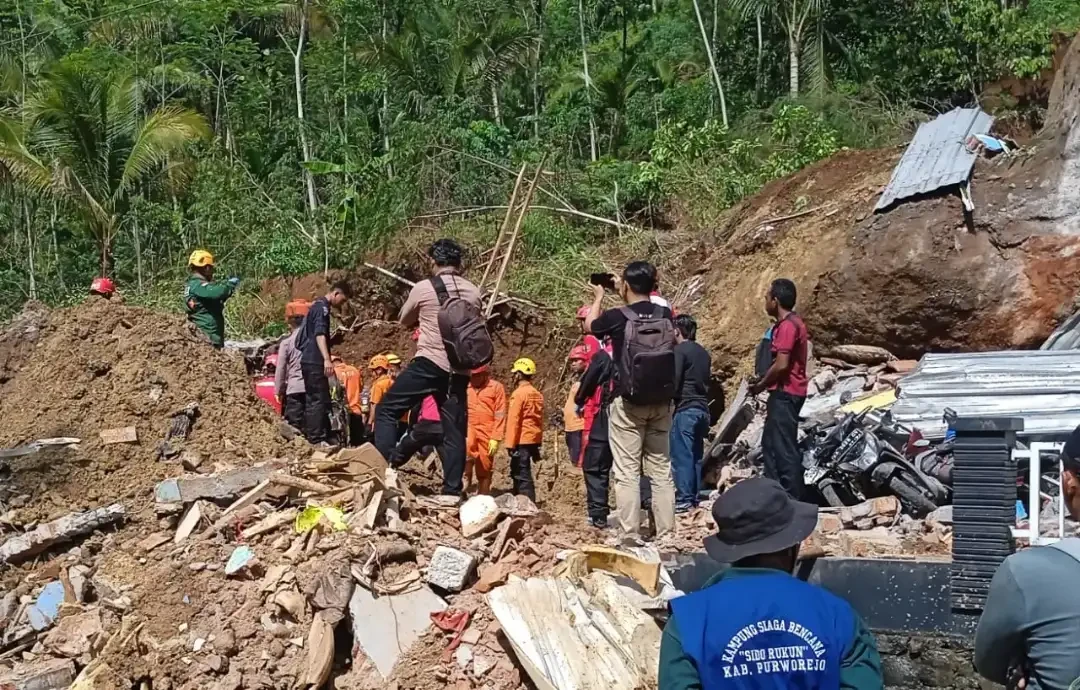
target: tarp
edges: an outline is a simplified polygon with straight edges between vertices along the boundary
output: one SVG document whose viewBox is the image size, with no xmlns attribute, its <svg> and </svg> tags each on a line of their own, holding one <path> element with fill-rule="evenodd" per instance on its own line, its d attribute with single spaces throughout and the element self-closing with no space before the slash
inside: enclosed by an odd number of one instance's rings
<svg viewBox="0 0 1080 690">
<path fill-rule="evenodd" d="M 967 182 L 978 154 L 968 149 L 965 142 L 970 135 L 989 133 L 994 118 L 978 108 L 956 109 L 920 126 L 900 161 L 894 170 L 889 183 L 875 207 L 876 212 L 887 208 L 895 202 L 915 195 L 928 193 L 943 187 Z"/>
</svg>

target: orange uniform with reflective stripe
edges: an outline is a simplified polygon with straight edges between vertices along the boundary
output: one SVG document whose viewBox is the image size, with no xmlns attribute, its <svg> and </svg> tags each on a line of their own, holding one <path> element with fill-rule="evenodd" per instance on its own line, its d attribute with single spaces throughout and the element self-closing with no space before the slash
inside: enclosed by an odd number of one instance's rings
<svg viewBox="0 0 1080 690">
<path fill-rule="evenodd" d="M 510 396 L 509 415 L 507 422 L 505 444 L 508 449 L 523 445 L 542 444 L 544 402 L 542 394 L 528 381 L 522 381 Z"/>
<path fill-rule="evenodd" d="M 468 390 L 468 433 L 466 445 L 467 458 L 466 469 L 466 481 L 470 480 L 475 470 L 478 492 L 489 493 L 494 460 L 489 452 L 489 440 L 502 441 L 505 431 L 507 402 L 505 388 L 500 382 L 489 378 L 484 385 L 478 388 L 470 383 Z"/>
<path fill-rule="evenodd" d="M 362 414 L 361 401 L 361 395 L 363 384 L 361 373 L 357 368 L 340 360 L 333 361 L 335 374 L 345 391 L 347 405 L 351 413 L 358 415 Z"/>
</svg>

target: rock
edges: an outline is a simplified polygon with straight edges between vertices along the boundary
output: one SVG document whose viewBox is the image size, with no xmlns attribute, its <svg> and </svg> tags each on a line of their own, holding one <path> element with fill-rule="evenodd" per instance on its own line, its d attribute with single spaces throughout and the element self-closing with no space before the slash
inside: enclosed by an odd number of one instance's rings
<svg viewBox="0 0 1080 690">
<path fill-rule="evenodd" d="M 929 514 L 925 519 L 926 524 L 931 526 L 938 525 L 953 525 L 953 505 L 947 505 L 938 508 Z"/>
<path fill-rule="evenodd" d="M 438 546 L 434 552 L 428 565 L 427 580 L 430 584 L 450 592 L 459 592 L 464 589 L 476 563 L 475 557 L 465 552 L 446 546 Z"/>
<path fill-rule="evenodd" d="M 840 546 L 843 556 L 856 557 L 896 554 L 901 547 L 901 542 L 899 537 L 883 527 L 876 527 L 869 530 L 845 530 L 840 533 Z"/>
<path fill-rule="evenodd" d="M 361 587 L 356 587 L 349 606 L 354 642 L 373 664 L 384 679 L 389 677 L 401 653 L 410 648 L 431 625 L 431 614 L 446 610 L 448 604 L 426 587 L 404 594 L 375 597 L 371 592 Z"/>
<path fill-rule="evenodd" d="M 273 472 L 282 468 L 279 463 L 268 463 L 264 465 L 201 476 L 184 476 L 164 481 L 158 484 L 155 489 L 155 500 L 161 503 L 188 503 L 201 499 L 227 499 L 243 492 L 269 479 Z"/>
<path fill-rule="evenodd" d="M 491 552 L 491 558 L 496 561 L 500 558 L 508 541 L 520 541 L 525 525 L 525 518 L 509 518 L 501 524 L 496 538 L 492 545 Z"/>
<path fill-rule="evenodd" d="M 238 650 L 235 635 L 231 629 L 227 628 L 217 635 L 214 641 L 214 648 L 226 656 L 232 656 L 236 654 Z"/>
<path fill-rule="evenodd" d="M 842 345 L 835 345 L 820 352 L 820 354 L 855 364 L 861 364 L 874 365 L 895 359 L 894 355 L 884 348 L 870 345 L 863 345 L 846 344 Z"/>
<path fill-rule="evenodd" d="M 496 663 L 493 659 L 487 656 L 478 654 L 474 656 L 473 663 L 473 671 L 476 677 L 482 677 L 485 675 L 495 667 Z"/>
<path fill-rule="evenodd" d="M 39 525 L 28 532 L 10 537 L 0 545 L 0 562 L 13 563 L 33 557 L 55 545 L 88 533 L 123 519 L 125 515 L 125 507 L 120 504 L 113 504 L 106 507 L 79 513 L 72 513 L 53 521 Z"/>
<path fill-rule="evenodd" d="M 836 372 L 832 369 L 824 369 L 811 379 L 810 384 L 810 391 L 807 395 L 819 395 L 828 392 L 838 380 Z"/>
<path fill-rule="evenodd" d="M 138 436 L 136 426 L 128 426 L 119 428 L 103 430 L 99 432 L 99 436 L 103 445 L 109 445 L 123 443 L 133 443 L 138 441 Z"/>
<path fill-rule="evenodd" d="M 99 638 L 104 632 L 100 609 L 95 609 L 84 613 L 63 617 L 57 624 L 45 637 L 44 644 L 49 650 L 58 655 L 70 658 L 76 658 L 88 653 L 95 647 Z"/>
<path fill-rule="evenodd" d="M 839 517 L 845 526 L 851 526 L 864 520 L 885 517 L 891 521 L 900 511 L 900 503 L 896 496 L 883 496 L 867 500 L 854 506 L 846 506 L 839 509 Z M 871 524 L 875 520 L 870 520 Z"/>
<path fill-rule="evenodd" d="M 183 468 L 186 471 L 192 472 L 197 471 L 202 464 L 203 460 L 200 454 L 192 450 L 184 450 L 180 456 L 180 461 Z"/>
<path fill-rule="evenodd" d="M 213 673 L 218 674 L 227 672 L 228 668 L 228 660 L 223 656 L 215 654 L 211 654 L 206 656 L 202 661 Z"/>
<path fill-rule="evenodd" d="M 890 372 L 901 374 L 906 374 L 912 372 L 918 365 L 918 360 L 892 360 L 887 362 L 886 363 L 886 370 Z"/>
<path fill-rule="evenodd" d="M 75 596 L 77 603 L 84 603 L 88 592 L 90 568 L 87 565 L 77 564 L 68 569 L 68 578 Z"/>
<path fill-rule="evenodd" d="M 460 641 L 464 644 L 474 645 L 478 644 L 482 636 L 481 631 L 474 627 L 472 627 L 467 629 L 461 634 Z"/>
<path fill-rule="evenodd" d="M 11 621 L 12 616 L 17 612 L 19 605 L 19 594 L 17 590 L 6 592 L 0 601 L 0 629 L 5 629 Z"/>
<path fill-rule="evenodd" d="M 531 517 L 536 515 L 540 512 L 538 508 L 528 497 L 521 495 L 517 496 L 510 494 L 502 494 L 495 499 L 498 506 L 505 514 L 515 517 Z"/>
<path fill-rule="evenodd" d="M 494 498 L 487 495 L 477 495 L 467 500 L 459 509 L 459 516 L 462 527 L 462 534 L 466 539 L 470 539 L 494 527 L 499 517 L 499 508 Z"/>
<path fill-rule="evenodd" d="M 844 526 L 843 522 L 837 514 L 833 513 L 818 512 L 817 530 L 825 534 L 836 534 L 843 530 Z"/>
<path fill-rule="evenodd" d="M 69 659 L 50 659 L 36 661 L 13 670 L 0 670 L 0 688 L 7 690 L 66 690 L 74 683 L 76 676 L 75 663 Z"/>
<path fill-rule="evenodd" d="M 188 564 L 188 569 L 194 572 L 199 572 L 206 569 L 207 564 L 205 562 L 197 561 Z"/>
<path fill-rule="evenodd" d="M 296 591 L 287 590 L 276 593 L 272 599 L 272 602 L 290 615 L 293 619 L 298 621 L 302 619 L 306 610 L 306 601 L 304 597 Z"/>
<path fill-rule="evenodd" d="M 471 645 L 461 644 L 456 648 L 454 656 L 455 660 L 459 668 L 466 671 L 472 662 L 474 656 Z"/>
<path fill-rule="evenodd" d="M 489 592 L 495 587 L 505 583 L 509 574 L 509 566 L 503 563 L 501 564 L 489 564 L 480 568 L 478 581 L 474 584 L 474 589 L 478 592 L 485 594 Z"/>
</svg>

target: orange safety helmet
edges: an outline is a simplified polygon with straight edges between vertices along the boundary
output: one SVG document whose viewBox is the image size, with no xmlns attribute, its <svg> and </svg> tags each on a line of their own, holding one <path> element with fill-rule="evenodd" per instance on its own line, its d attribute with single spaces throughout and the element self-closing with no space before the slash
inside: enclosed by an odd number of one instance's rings
<svg viewBox="0 0 1080 690">
<path fill-rule="evenodd" d="M 115 291 L 115 284 L 109 277 L 98 277 L 93 280 L 90 287 L 90 293 L 105 296 L 111 296 Z"/>
<path fill-rule="evenodd" d="M 305 317 L 310 308 L 311 304 L 308 300 L 296 299 L 287 303 L 285 307 L 285 319 L 303 317 Z"/>
<path fill-rule="evenodd" d="M 390 367 L 389 361 L 386 356 L 380 354 L 372 357 L 369 363 L 369 368 L 373 370 L 380 369 L 389 369 Z"/>
</svg>

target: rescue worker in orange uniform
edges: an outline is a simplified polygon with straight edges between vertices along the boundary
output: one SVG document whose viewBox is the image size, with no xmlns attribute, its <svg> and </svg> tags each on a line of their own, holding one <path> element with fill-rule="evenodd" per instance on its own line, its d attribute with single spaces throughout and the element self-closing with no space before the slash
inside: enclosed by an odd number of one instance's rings
<svg viewBox="0 0 1080 690">
<path fill-rule="evenodd" d="M 369 363 L 369 369 L 374 377 L 369 394 L 365 420 L 365 427 L 370 434 L 375 416 L 376 408 L 394 381 L 390 374 L 391 366 L 386 356 L 381 354 L 372 357 Z"/>
<path fill-rule="evenodd" d="M 464 475 L 464 484 L 466 493 L 473 483 L 474 472 L 478 494 L 490 494 L 494 456 L 505 434 L 507 402 L 505 387 L 499 382 L 491 378 L 488 366 L 484 366 L 472 371 L 468 390 L 468 428 L 466 444 L 466 463 Z"/>
<path fill-rule="evenodd" d="M 338 356 L 332 354 L 331 359 L 334 366 L 336 378 L 343 388 L 348 409 L 348 445 L 353 446 L 359 446 L 364 437 L 364 422 L 361 404 L 361 396 L 363 385 L 363 378 L 360 370 L 356 367 L 346 363 Z"/>
<path fill-rule="evenodd" d="M 510 468 L 514 494 L 526 496 L 535 503 L 536 497 L 531 468 L 533 461 L 539 460 L 542 442 L 544 403 L 543 396 L 531 382 L 537 371 L 535 362 L 528 358 L 520 358 L 513 364 L 512 371 L 515 388 L 510 398 L 505 440 L 505 444 L 510 457 Z"/>
</svg>

